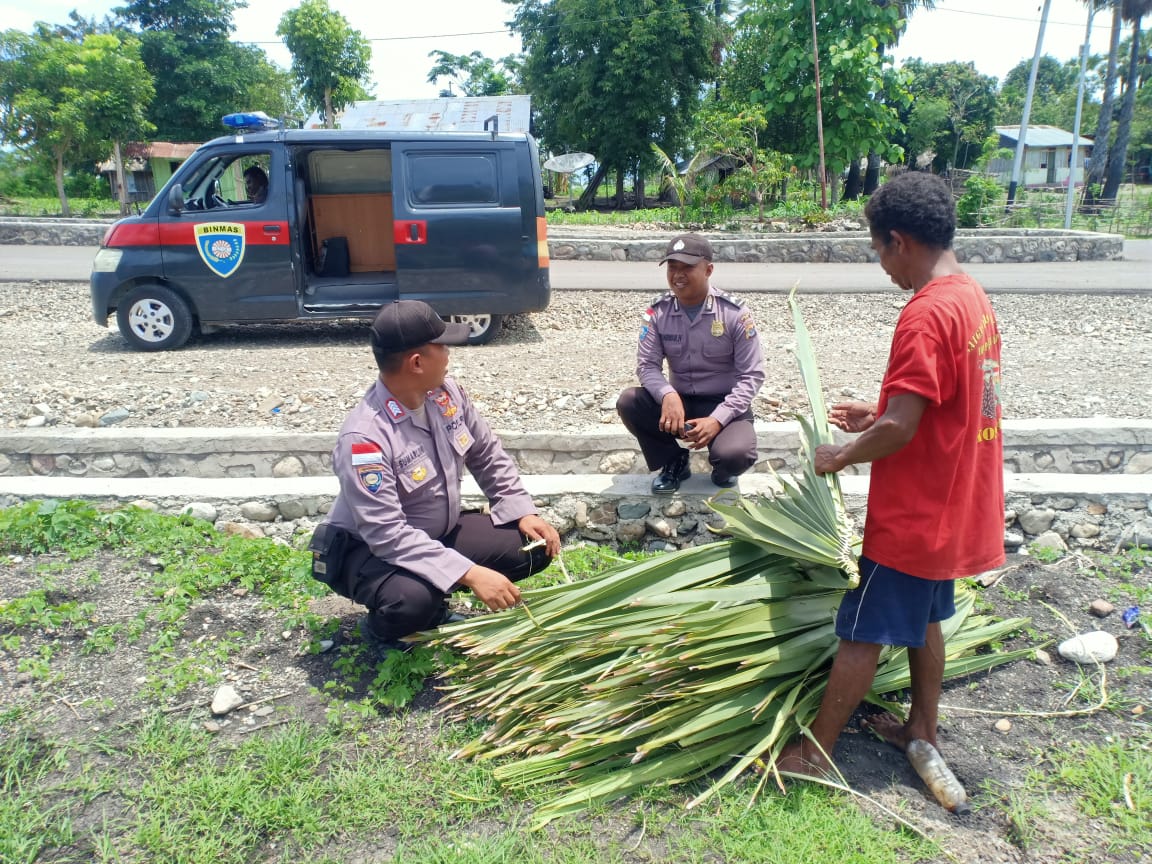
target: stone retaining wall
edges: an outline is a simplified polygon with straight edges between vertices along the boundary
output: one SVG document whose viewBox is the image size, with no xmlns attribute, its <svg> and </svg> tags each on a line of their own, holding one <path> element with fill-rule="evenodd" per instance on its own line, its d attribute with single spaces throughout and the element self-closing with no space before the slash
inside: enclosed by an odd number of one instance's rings
<svg viewBox="0 0 1152 864">
<path fill-rule="evenodd" d="M 958 231 L 954 243 L 957 259 L 967 263 L 1007 263 L 1120 260 L 1123 252 L 1123 237 L 1119 235 L 1047 229 L 991 229 Z M 709 236 L 717 262 L 760 263 L 873 263 L 878 260 L 867 231 L 801 234 L 749 235 L 715 234 Z M 658 262 L 665 252 L 669 236 L 601 237 L 568 237 L 562 227 L 550 232 L 550 257 L 557 260 L 589 260 Z"/>
<path fill-rule="evenodd" d="M 1050 229 L 959 230 L 955 243 L 957 257 L 963 262 L 977 263 L 1117 260 L 1123 257 L 1123 236 L 1117 235 Z M 877 261 L 867 230 L 805 233 L 747 234 L 715 233 L 710 236 L 719 262 L 864 263 Z M 563 226 L 550 231 L 550 257 L 557 260 L 659 261 L 671 232 L 613 232 L 614 236 L 595 236 L 598 230 Z M 0 217 L 0 244 L 98 246 L 111 221 Z"/>
<path fill-rule="evenodd" d="M 588 476 L 583 483 L 555 476 L 524 478 L 543 516 L 560 530 L 567 543 L 588 542 L 660 551 L 696 545 L 715 539 L 708 526 L 719 527 L 723 520 L 706 505 L 710 495 L 731 499 L 735 492 L 721 492 L 694 477 L 676 496 L 657 498 L 647 494 L 647 478 L 620 479 Z M 1004 544 L 1008 552 L 1039 545 L 1061 553 L 1069 549 L 1092 549 L 1110 552 L 1135 546 L 1152 547 L 1152 490 L 1139 491 L 1130 481 L 1091 487 L 1085 477 L 1064 475 L 1016 475 L 1009 478 L 1006 500 Z M 140 496 L 139 480 L 117 490 L 70 489 L 41 480 L 35 488 L 27 481 L 0 481 L 0 506 L 12 506 L 31 499 L 78 497 L 108 506 L 132 503 L 170 514 L 187 513 L 215 524 L 220 531 L 285 540 L 310 532 L 332 505 L 336 485 L 333 478 L 315 479 L 292 491 L 253 487 L 250 483 L 223 488 L 232 481 L 209 481 L 217 486 L 177 482 L 155 485 Z M 866 510 L 867 477 L 844 477 L 843 482 L 847 506 L 858 528 L 863 527 Z M 741 478 L 741 489 L 745 495 L 770 494 L 776 484 L 768 478 Z M 467 480 L 463 492 L 464 507 L 480 508 L 486 503 L 473 482 Z"/>
<path fill-rule="evenodd" d="M 0 430 L 0 476 L 262 478 L 319 477 L 331 475 L 330 453 L 335 441 L 335 433 L 297 433 L 260 429 L 59 428 Z M 1152 420 L 1066 419 L 1004 422 L 1006 469 L 1014 473 L 1105 474 L 1152 474 Z M 624 431 L 593 431 L 574 433 L 501 433 L 502 441 L 524 474 L 648 474 L 633 438 Z M 798 427 L 795 422 L 757 424 L 760 460 L 754 473 L 787 472 L 797 470 Z M 701 474 L 709 471 L 704 453 L 693 453 L 693 470 Z M 849 473 L 867 473 L 867 465 L 850 467 Z"/>
</svg>

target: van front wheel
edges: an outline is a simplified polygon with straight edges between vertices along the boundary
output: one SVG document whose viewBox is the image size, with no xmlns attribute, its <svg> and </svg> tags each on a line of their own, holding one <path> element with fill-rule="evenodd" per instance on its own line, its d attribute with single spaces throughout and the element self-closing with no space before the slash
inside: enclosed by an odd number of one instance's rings
<svg viewBox="0 0 1152 864">
<path fill-rule="evenodd" d="M 161 286 L 145 285 L 133 290 L 118 303 L 117 312 L 118 330 L 130 346 L 138 350 L 157 351 L 179 348 L 188 340 L 192 331 L 193 319 L 187 304 L 179 295 Z"/>
<path fill-rule="evenodd" d="M 469 325 L 471 334 L 468 340 L 468 345 L 482 345 L 492 341 L 502 328 L 503 316 L 492 314 L 478 314 L 474 315 L 455 315 L 443 316 L 448 323 L 461 323 Z"/>
</svg>

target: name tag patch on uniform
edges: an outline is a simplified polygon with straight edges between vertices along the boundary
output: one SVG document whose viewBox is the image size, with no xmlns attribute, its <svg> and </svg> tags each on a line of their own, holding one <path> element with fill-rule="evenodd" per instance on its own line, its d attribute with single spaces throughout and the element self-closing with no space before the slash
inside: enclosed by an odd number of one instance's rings
<svg viewBox="0 0 1152 864">
<path fill-rule="evenodd" d="M 381 449 L 378 445 L 371 443 L 353 443 L 351 446 L 351 458 L 352 464 L 356 466 L 371 465 L 381 466 L 383 462 L 383 455 Z"/>
<path fill-rule="evenodd" d="M 720 337 L 724 335 L 725 329 L 723 321 L 719 320 L 714 320 L 711 325 L 711 334 L 715 337 Z"/>
<path fill-rule="evenodd" d="M 393 419 L 400 419 L 406 416 L 406 412 L 397 400 L 393 399 L 388 399 L 385 404 L 386 409 Z"/>
<path fill-rule="evenodd" d="M 380 465 L 365 465 L 358 468 L 358 475 L 362 486 L 369 492 L 374 493 L 380 489 L 383 477 Z"/>
</svg>

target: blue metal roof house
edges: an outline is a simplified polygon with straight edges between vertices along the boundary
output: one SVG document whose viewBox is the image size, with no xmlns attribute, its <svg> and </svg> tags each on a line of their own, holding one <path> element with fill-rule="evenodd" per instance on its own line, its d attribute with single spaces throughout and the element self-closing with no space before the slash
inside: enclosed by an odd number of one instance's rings
<svg viewBox="0 0 1152 864">
<path fill-rule="evenodd" d="M 1020 181 L 1023 187 L 1066 187 L 1069 177 L 1073 137 L 1071 132 L 1053 126 L 1041 125 L 1028 125 L 1025 134 L 1024 159 Z M 1078 147 L 1074 182 L 1081 186 L 1084 181 L 1086 163 L 1090 156 L 1094 140 L 1080 136 L 1077 142 Z M 994 126 L 999 138 L 999 146 L 1015 150 L 1020 136 L 1020 126 Z M 1005 186 L 1011 181 L 1013 158 L 1004 159 L 995 159 L 990 162 L 988 170 L 999 178 Z"/>
</svg>

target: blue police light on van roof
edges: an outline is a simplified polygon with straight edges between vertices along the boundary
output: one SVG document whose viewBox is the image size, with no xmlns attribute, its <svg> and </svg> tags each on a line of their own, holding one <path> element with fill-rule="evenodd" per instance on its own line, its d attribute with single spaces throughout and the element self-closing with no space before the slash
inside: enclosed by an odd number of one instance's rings
<svg viewBox="0 0 1152 864">
<path fill-rule="evenodd" d="M 263 112 L 245 112 L 229 114 L 222 117 L 223 125 L 238 132 L 252 132 L 274 130 L 280 129 L 282 125 L 281 121 L 270 118 Z"/>
</svg>

